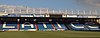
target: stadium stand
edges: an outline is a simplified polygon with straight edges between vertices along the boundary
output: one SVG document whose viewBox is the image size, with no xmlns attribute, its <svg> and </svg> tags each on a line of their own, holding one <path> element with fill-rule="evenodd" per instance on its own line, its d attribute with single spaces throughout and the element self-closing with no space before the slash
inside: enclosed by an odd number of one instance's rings
<svg viewBox="0 0 100 38">
<path fill-rule="evenodd" d="M 74 10 L 57 10 L 56 8 L 56 10 L 45 8 L 33 8 L 18 6 L 11 6 L 3 5 L 1 6 L 0 7 L 0 30 L 13 31 L 38 31 L 36 30 L 43 31 L 57 31 L 55 30 L 59 31 L 60 29 L 60 31 L 69 30 L 81 30 L 79 31 L 84 30 L 91 30 L 95 31 L 96 30 L 100 31 L 100 20 L 99 17 L 100 19 L 100 15 L 99 12 L 98 14 L 96 10 L 95 14 L 93 11 L 88 11 L 88 14 L 84 9 L 81 13 L 79 10 L 74 12 Z M 77 23 L 74 23 L 75 22 Z M 99 24 L 96 24 L 97 23 Z"/>
</svg>

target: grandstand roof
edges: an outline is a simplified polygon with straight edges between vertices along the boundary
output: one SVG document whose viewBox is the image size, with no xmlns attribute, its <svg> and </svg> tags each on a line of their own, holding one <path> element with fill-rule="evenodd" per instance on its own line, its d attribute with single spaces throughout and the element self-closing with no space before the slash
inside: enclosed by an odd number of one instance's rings
<svg viewBox="0 0 100 38">
<path fill-rule="evenodd" d="M 82 15 L 100 15 L 100 13 L 95 10 L 73 10 L 67 9 L 63 10 L 57 9 L 59 10 L 55 9 L 57 10 L 46 8 L 32 8 L 25 6 L 14 6 L 4 5 L 0 5 L 0 15 L 1 13 L 6 14 L 69 14 Z"/>
</svg>

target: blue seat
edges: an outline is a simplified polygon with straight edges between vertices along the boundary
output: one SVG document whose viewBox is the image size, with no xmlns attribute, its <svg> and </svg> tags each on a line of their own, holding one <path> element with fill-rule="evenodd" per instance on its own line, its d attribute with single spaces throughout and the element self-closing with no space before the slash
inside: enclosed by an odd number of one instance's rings
<svg viewBox="0 0 100 38">
<path fill-rule="evenodd" d="M 67 28 L 64 24 L 60 23 L 60 24 L 62 28 L 67 30 Z"/>
<path fill-rule="evenodd" d="M 25 30 L 32 29 L 36 29 L 35 24 L 34 26 L 33 22 L 26 22 L 30 24 L 24 24 L 27 25 L 33 24 L 33 26 L 35 28 L 31 28 L 31 26 L 26 26 L 23 28 L 22 29 L 22 24 L 26 23 L 24 22 L 20 22 L 20 30 Z"/>
<path fill-rule="evenodd" d="M 51 26 L 53 25 L 49 23 L 46 23 L 47 29 L 55 29 Z"/>
<path fill-rule="evenodd" d="M 45 23 L 47 28 L 44 27 L 43 23 L 38 23 L 37 25 L 39 30 L 46 31 L 53 31 L 55 29 L 51 26 L 53 25 L 49 23 Z"/>
<path fill-rule="evenodd" d="M 2 30 L 18 30 L 17 25 L 19 24 L 16 22 L 6 22 L 6 24 L 5 22 L 6 26 L 12 26 L 16 28 L 3 28 L 3 27 L 2 25 Z"/>
<path fill-rule="evenodd" d="M 73 24 L 74 26 L 70 25 L 70 26 L 73 30 L 90 30 L 88 28 L 85 27 L 85 28 L 83 24 L 78 24 L 76 23 L 76 24 Z M 73 27 L 76 26 L 76 27 Z M 76 28 L 77 27 L 77 28 Z"/>
<path fill-rule="evenodd" d="M 38 23 L 38 25 L 37 23 L 38 29 L 45 29 L 42 23 Z"/>
<path fill-rule="evenodd" d="M 4 23 L 0 21 L 0 30 L 4 29 L 2 28 L 3 24 Z"/>
<path fill-rule="evenodd" d="M 83 24 L 73 24 L 76 26 L 83 26 Z"/>
<path fill-rule="evenodd" d="M 57 30 L 67 30 L 67 28 L 63 23 L 59 23 L 57 24 L 56 22 L 53 22 L 54 26 Z M 59 28 L 58 24 L 61 26 Z"/>
<path fill-rule="evenodd" d="M 92 25 L 93 26 L 89 27 L 91 25 L 87 25 L 86 24 L 87 28 L 88 28 L 91 30 L 100 30 L 99 26 L 95 25 Z M 95 28 L 94 29 L 94 27 L 95 27 Z"/>
</svg>

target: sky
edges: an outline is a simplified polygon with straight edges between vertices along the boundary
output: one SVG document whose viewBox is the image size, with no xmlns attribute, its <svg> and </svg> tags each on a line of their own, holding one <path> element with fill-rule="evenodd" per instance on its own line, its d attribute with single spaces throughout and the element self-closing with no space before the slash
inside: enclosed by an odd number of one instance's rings
<svg viewBox="0 0 100 38">
<path fill-rule="evenodd" d="M 77 9 L 91 9 L 92 7 L 92 9 L 96 7 L 97 6 L 91 7 L 91 4 L 85 1 L 87 1 L 88 0 L 81 1 L 83 0 L 79 1 L 81 0 L 0 0 L 0 4 L 3 5 L 7 5 L 20 6 L 26 6 L 34 8 L 48 8 L 61 9 L 74 9 L 72 10 Z M 92 1 L 90 0 L 89 0 L 90 2 Z M 87 5 L 89 4 L 89 6 Z M 86 5 L 86 3 L 87 3 L 87 4 Z M 92 4 L 92 6 L 93 6 L 93 5 Z"/>
</svg>

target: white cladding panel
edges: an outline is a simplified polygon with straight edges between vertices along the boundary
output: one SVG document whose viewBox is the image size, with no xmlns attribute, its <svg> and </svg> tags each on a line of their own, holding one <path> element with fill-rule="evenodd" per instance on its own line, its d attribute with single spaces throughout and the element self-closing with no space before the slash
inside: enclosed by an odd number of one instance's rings
<svg viewBox="0 0 100 38">
<path fill-rule="evenodd" d="M 97 16 L 88 16 L 88 18 L 97 18 Z"/>
<path fill-rule="evenodd" d="M 33 15 L 21 15 L 21 17 L 33 17 Z"/>
<path fill-rule="evenodd" d="M 9 14 L 0 14 L 0 16 L 7 15 Z"/>
<path fill-rule="evenodd" d="M 67 17 L 77 17 L 77 15 L 67 15 Z"/>
<path fill-rule="evenodd" d="M 44 17 L 44 15 L 38 14 L 34 14 L 34 17 Z"/>
</svg>

